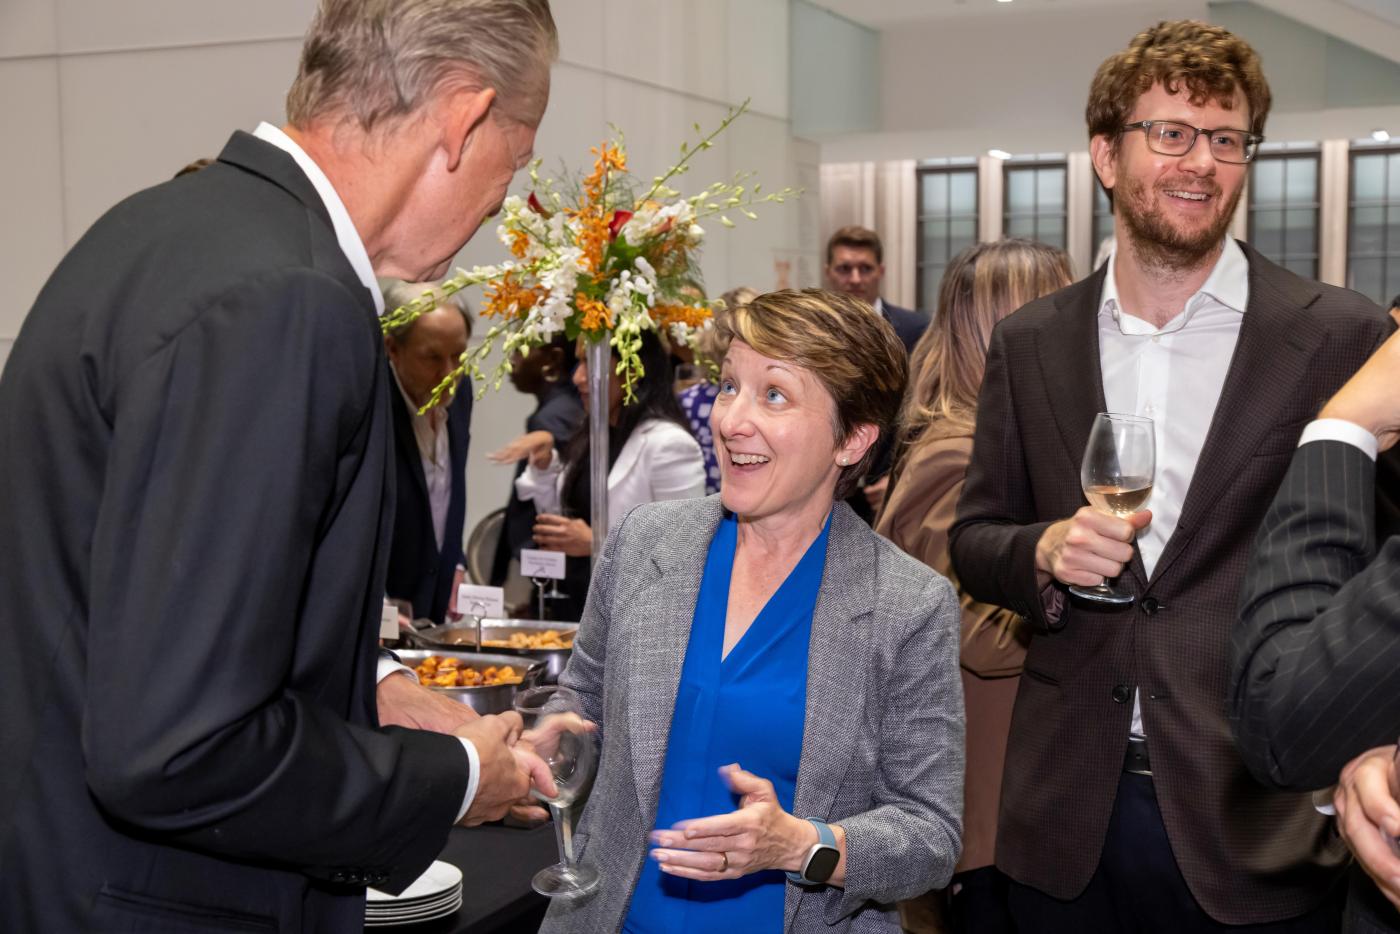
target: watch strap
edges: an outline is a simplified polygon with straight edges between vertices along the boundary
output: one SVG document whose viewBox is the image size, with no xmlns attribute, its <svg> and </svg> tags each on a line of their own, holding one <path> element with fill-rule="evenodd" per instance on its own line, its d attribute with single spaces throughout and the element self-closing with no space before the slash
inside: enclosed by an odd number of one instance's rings
<svg viewBox="0 0 1400 934">
<path fill-rule="evenodd" d="M 813 818 L 806 818 L 816 830 L 818 835 L 818 845 L 834 849 L 836 848 L 836 838 L 834 833 L 826 822 Z M 786 874 L 789 880 L 798 884 L 818 884 L 806 878 L 801 872 L 787 872 Z"/>
</svg>

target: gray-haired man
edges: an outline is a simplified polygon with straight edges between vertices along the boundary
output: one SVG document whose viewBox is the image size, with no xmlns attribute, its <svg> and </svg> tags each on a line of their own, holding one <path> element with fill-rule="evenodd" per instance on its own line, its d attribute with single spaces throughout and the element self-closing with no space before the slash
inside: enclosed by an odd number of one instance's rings
<svg viewBox="0 0 1400 934">
<path fill-rule="evenodd" d="M 322 0 L 288 102 L 289 125 L 235 134 L 213 166 L 130 197 L 97 222 L 60 264 L 30 312 L 0 380 L 0 537 L 13 544 L 0 579 L 0 712 L 0 931 L 217 930 L 344 931 L 362 926 L 364 884 L 399 890 L 434 859 L 452 822 L 496 818 L 548 772 L 537 758 L 513 747 L 518 718 L 482 718 L 451 735 L 377 726 L 377 705 L 394 704 L 397 723 L 454 724 L 409 678 L 390 677 L 375 697 L 376 643 L 392 509 L 390 378 L 379 333 L 377 276 L 434 279 L 502 199 L 513 174 L 529 159 L 558 39 L 546 0 Z"/>
</svg>

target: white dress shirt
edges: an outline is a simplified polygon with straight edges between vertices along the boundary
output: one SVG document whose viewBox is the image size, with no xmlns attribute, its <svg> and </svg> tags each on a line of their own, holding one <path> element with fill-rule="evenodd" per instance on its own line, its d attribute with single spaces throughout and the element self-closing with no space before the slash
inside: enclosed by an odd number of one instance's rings
<svg viewBox="0 0 1400 934">
<path fill-rule="evenodd" d="M 1227 238 L 1217 263 L 1201 289 L 1189 298 L 1181 312 L 1160 329 L 1121 306 L 1115 275 L 1116 253 L 1109 258 L 1098 316 L 1099 353 L 1107 411 L 1149 417 L 1154 421 L 1156 468 L 1153 492 L 1148 505 L 1154 515 L 1148 527 L 1137 535 L 1137 543 L 1148 578 L 1175 529 L 1233 356 L 1248 298 L 1248 262 L 1237 242 Z M 1144 736 L 1140 700 L 1135 692 L 1131 731 L 1133 736 Z"/>
<path fill-rule="evenodd" d="M 404 389 L 396 371 L 391 367 L 400 395 L 409 412 L 427 489 L 431 516 L 437 547 L 440 552 L 444 538 L 446 516 L 450 503 L 452 482 L 446 406 L 436 406 L 422 414 Z"/>
<path fill-rule="evenodd" d="M 254 132 L 254 136 L 288 153 L 310 181 L 327 210 L 340 248 L 361 282 L 369 292 L 378 314 L 385 313 L 385 303 L 366 250 L 342 200 L 325 174 L 304 150 L 280 129 L 262 121 Z M 457 821 L 465 815 L 475 797 L 479 783 L 480 763 L 479 753 L 469 740 L 460 738 L 469 760 L 469 781 Z M 376 683 L 391 675 L 400 672 L 418 682 L 413 671 L 382 654 L 377 663 Z M 443 532 L 434 515 L 440 547 Z"/>
</svg>

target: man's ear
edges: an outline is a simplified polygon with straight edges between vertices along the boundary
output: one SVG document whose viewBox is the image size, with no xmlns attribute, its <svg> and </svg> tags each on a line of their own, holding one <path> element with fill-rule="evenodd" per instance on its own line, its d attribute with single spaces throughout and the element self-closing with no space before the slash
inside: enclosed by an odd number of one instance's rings
<svg viewBox="0 0 1400 934">
<path fill-rule="evenodd" d="M 1090 151 L 1091 161 L 1097 176 L 1104 188 L 1111 190 L 1116 186 L 1116 163 L 1117 153 L 1113 138 L 1103 134 L 1099 134 L 1092 137 L 1090 143 Z"/>
<path fill-rule="evenodd" d="M 438 104 L 438 118 L 442 136 L 442 145 L 448 156 L 447 171 L 454 171 L 460 165 L 469 137 L 488 118 L 496 96 L 495 88 L 464 88 L 451 89 L 443 93 Z"/>
</svg>

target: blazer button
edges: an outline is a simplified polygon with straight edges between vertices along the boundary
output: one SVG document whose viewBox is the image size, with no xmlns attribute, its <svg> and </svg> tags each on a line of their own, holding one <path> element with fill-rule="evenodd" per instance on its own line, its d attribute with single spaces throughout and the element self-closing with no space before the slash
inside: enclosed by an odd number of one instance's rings
<svg viewBox="0 0 1400 934">
<path fill-rule="evenodd" d="M 1154 597 L 1150 596 L 1143 599 L 1140 604 L 1143 611 L 1146 615 L 1150 616 L 1154 615 L 1162 608 L 1162 604 Z"/>
<path fill-rule="evenodd" d="M 1112 690 L 1111 695 L 1114 701 L 1120 704 L 1126 703 L 1131 698 L 1131 689 L 1125 685 L 1116 685 Z"/>
</svg>

